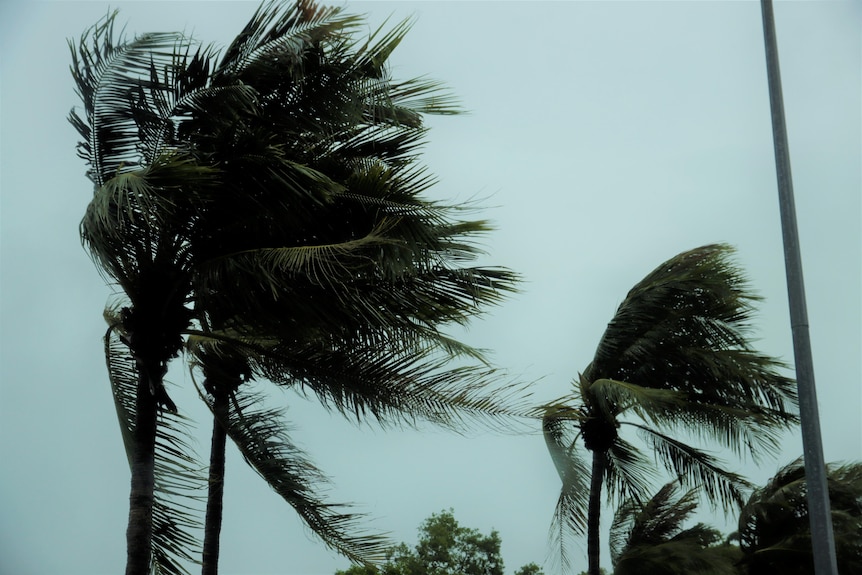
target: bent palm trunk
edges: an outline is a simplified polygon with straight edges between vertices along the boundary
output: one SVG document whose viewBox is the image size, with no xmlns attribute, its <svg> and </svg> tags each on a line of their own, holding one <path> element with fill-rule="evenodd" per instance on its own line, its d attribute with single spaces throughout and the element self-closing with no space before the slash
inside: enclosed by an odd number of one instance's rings
<svg viewBox="0 0 862 575">
<path fill-rule="evenodd" d="M 155 371 L 144 365 L 139 369 L 134 434 L 134 449 L 132 457 L 129 520 L 127 530 L 127 558 L 126 575 L 146 575 L 150 572 L 154 492 L 154 477 L 157 412 L 158 408 L 156 399 L 151 391 L 150 373 Z"/>
<path fill-rule="evenodd" d="M 593 456 L 590 491 L 588 507 L 587 530 L 588 575 L 600 575 L 600 533 L 601 493 L 605 470 L 607 465 L 607 453 L 600 450 L 593 450 Z"/>
<path fill-rule="evenodd" d="M 228 394 L 217 394 L 214 399 L 213 407 L 216 414 L 213 418 L 213 429 L 209 473 L 208 492 L 202 560 L 202 575 L 217 575 L 220 546 L 220 534 L 222 522 L 226 440 L 226 432 L 218 416 L 227 411 L 228 401 Z"/>
</svg>

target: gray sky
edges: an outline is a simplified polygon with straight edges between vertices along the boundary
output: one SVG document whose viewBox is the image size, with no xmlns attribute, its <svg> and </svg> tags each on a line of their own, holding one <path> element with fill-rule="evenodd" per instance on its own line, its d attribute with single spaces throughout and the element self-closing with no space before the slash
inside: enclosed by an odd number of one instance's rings
<svg viewBox="0 0 862 575">
<path fill-rule="evenodd" d="M 522 292 L 456 336 L 493 351 L 495 363 L 526 379 L 543 378 L 536 388 L 536 400 L 552 399 L 570 390 L 572 378 L 589 362 L 601 332 L 630 286 L 675 253 L 711 242 L 731 242 L 764 302 L 757 320 L 760 350 L 792 361 L 759 2 L 642 2 L 349 2 L 350 11 L 368 13 L 372 23 L 415 15 L 417 23 L 392 58 L 395 77 L 429 76 L 447 82 L 471 114 L 433 119 L 424 161 L 440 179 L 430 197 L 457 201 L 483 196 L 498 230 L 487 238 L 488 262 L 513 268 L 527 278 Z M 128 499 L 128 470 L 107 382 L 100 338 L 106 329 L 100 313 L 110 292 L 78 242 L 77 226 L 92 192 L 74 148 L 77 136 L 65 118 L 76 101 L 65 39 L 75 37 L 109 10 L 106 2 L 18 2 L 0 5 L 0 232 L 0 572 L 22 574 L 108 574 L 122 571 Z M 826 460 L 862 459 L 862 311 L 862 237 L 860 233 L 862 4 L 849 1 L 777 2 L 776 8 L 780 57 Z M 295 438 L 333 479 L 332 499 L 359 503 L 395 541 L 414 541 L 418 524 L 432 513 L 451 506 L 462 525 L 500 531 L 508 573 L 531 560 L 542 564 L 548 552 L 547 532 L 560 485 L 539 433 L 516 437 L 480 433 L 464 437 L 438 430 L 388 431 L 348 424 L 293 393 L 275 391 L 273 405 L 288 405 Z M 227 470 L 222 562 L 223 573 L 327 575 L 348 564 L 309 535 L 293 512 L 230 450 Z M 186 29 L 202 40 L 226 45 L 254 11 L 256 2 L 150 2 L 115 2 L 130 33 Z M 179 361 L 169 374 L 176 403 L 198 422 L 199 453 L 208 453 L 209 420 Z M 802 453 L 796 433 L 784 439 L 782 457 L 758 468 L 748 461 L 731 465 L 759 482 Z"/>
</svg>

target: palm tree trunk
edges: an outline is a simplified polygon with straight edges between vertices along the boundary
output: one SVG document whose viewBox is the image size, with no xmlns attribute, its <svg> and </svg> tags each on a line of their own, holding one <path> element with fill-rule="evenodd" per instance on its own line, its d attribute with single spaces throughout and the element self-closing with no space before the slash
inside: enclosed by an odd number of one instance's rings
<svg viewBox="0 0 862 575">
<path fill-rule="evenodd" d="M 587 529 L 588 575 L 600 575 L 600 530 L 601 496 L 604 474 L 607 464 L 607 453 L 600 450 L 594 450 L 593 455 L 590 491 L 588 506 Z"/>
<path fill-rule="evenodd" d="M 217 575 L 220 546 L 220 535 L 223 512 L 223 495 L 225 466 L 226 432 L 220 421 L 220 415 L 227 411 L 228 401 L 228 394 L 217 394 L 214 399 L 213 407 L 214 411 L 210 462 L 208 495 L 205 522 L 204 539 L 202 558 L 202 575 Z"/>
<path fill-rule="evenodd" d="M 139 370 L 134 433 L 134 449 L 132 457 L 129 520 L 127 530 L 127 558 L 126 575 L 146 575 L 150 573 L 154 492 L 154 471 L 157 416 L 157 405 L 156 400 L 150 388 L 150 373 L 156 372 L 144 364 Z"/>
</svg>

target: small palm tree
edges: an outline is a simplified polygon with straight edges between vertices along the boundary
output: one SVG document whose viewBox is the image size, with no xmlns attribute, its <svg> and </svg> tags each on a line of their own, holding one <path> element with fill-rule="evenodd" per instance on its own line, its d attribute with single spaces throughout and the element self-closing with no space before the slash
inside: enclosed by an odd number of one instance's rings
<svg viewBox="0 0 862 575">
<path fill-rule="evenodd" d="M 620 435 L 623 428 L 635 428 L 662 466 L 687 487 L 699 487 L 711 501 L 725 506 L 741 503 L 744 478 L 725 470 L 719 459 L 677 437 L 678 432 L 688 433 L 699 439 L 709 440 L 738 454 L 748 453 L 756 459 L 776 450 L 780 432 L 797 421 L 792 411 L 796 402 L 794 381 L 780 374 L 781 362 L 753 351 L 747 337 L 753 303 L 758 299 L 749 292 L 743 274 L 729 260 L 732 249 L 725 245 L 709 245 L 683 253 L 662 264 L 632 288 L 607 327 L 593 360 L 579 377 L 574 394 L 546 407 L 543 423 L 546 442 L 563 483 L 555 514 L 553 533 L 560 546 L 563 563 L 568 564 L 565 546 L 568 535 L 588 534 L 589 574 L 599 574 L 599 531 L 602 488 L 606 488 L 611 499 L 646 501 L 654 468 L 639 449 Z M 589 467 L 578 454 L 580 442 L 593 456 Z"/>
<path fill-rule="evenodd" d="M 757 575 L 771 573 L 785 573 L 791 575 L 811 575 L 815 573 L 805 485 L 806 481 L 804 467 L 801 458 L 784 467 L 763 487 L 753 491 L 740 512 L 738 536 L 742 553 L 740 574 Z M 833 464 L 827 465 L 827 478 L 838 567 L 842 574 L 862 573 L 862 463 L 856 462 L 843 465 Z"/>
<path fill-rule="evenodd" d="M 610 546 L 615 575 L 683 575 L 691 573 L 706 575 L 736 575 L 735 565 L 739 558 L 739 549 L 725 542 L 718 531 L 701 523 L 685 529 L 681 526 L 697 509 L 697 493 L 694 489 L 680 495 L 678 484 L 671 482 L 662 487 L 651 499 L 642 503 L 634 499 L 627 500 L 616 511 L 610 534 Z"/>
<path fill-rule="evenodd" d="M 181 572 L 175 557 L 188 557 L 186 530 L 168 514 L 153 512 L 170 503 L 172 472 L 192 480 L 192 466 L 176 433 L 182 430 L 162 381 L 169 361 L 186 345 L 205 376 L 204 390 L 215 419 L 211 486 L 220 485 L 217 458 L 224 458 L 222 432 L 235 441 L 246 458 L 326 542 L 356 561 L 383 550 L 379 537 L 348 535 L 357 518 L 313 496 L 321 476 L 285 435 L 277 412 L 260 409 L 260 397 L 239 387 L 252 377 L 314 391 L 325 404 L 349 415 L 401 422 L 424 418 L 454 426 L 472 414 L 499 416 L 502 411 L 483 389 L 498 376 L 486 365 L 446 368 L 452 356 L 480 354 L 442 333 L 444 323 L 465 322 L 485 304 L 494 303 L 513 288 L 516 277 L 508 270 L 463 266 L 478 254 L 471 238 L 488 230 L 486 223 L 453 218 L 461 208 L 436 205 L 420 197 L 432 181 L 414 161 L 423 132 L 421 114 L 455 112 L 437 84 L 426 81 L 393 82 L 386 71 L 386 60 L 408 29 L 406 23 L 364 44 L 351 39 L 359 19 L 303 1 L 293 4 L 264 4 L 221 58 L 179 34 L 150 34 L 128 41 L 114 38 L 112 14 L 72 45 L 73 71 L 86 115 L 70 117 L 83 139 L 78 152 L 89 164 L 95 191 L 81 227 L 83 240 L 106 275 L 118 284 L 129 301 L 107 314 L 111 328 L 106 339 L 110 373 L 132 468 L 127 574 L 149 572 L 152 544 L 167 544 L 153 553 L 162 572 Z M 216 488 L 210 496 L 204 563 L 216 565 L 220 494 Z"/>
</svg>

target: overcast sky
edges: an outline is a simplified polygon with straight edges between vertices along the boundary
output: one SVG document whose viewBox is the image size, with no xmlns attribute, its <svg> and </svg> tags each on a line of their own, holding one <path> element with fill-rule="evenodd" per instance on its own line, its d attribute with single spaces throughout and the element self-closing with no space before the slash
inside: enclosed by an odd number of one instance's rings
<svg viewBox="0 0 862 575">
<path fill-rule="evenodd" d="M 524 274 L 523 291 L 456 336 L 493 351 L 496 364 L 525 379 L 537 379 L 536 400 L 552 399 L 570 390 L 572 380 L 590 361 L 601 332 L 630 287 L 661 262 L 682 251 L 715 241 L 732 243 L 755 288 L 765 299 L 755 322 L 761 351 L 792 361 L 759 2 L 348 2 L 347 10 L 368 14 L 373 27 L 388 16 L 416 18 L 415 26 L 392 58 L 396 78 L 430 75 L 449 84 L 470 114 L 433 119 L 423 162 L 440 178 L 429 197 L 457 201 L 483 196 L 498 230 L 487 238 L 487 261 Z M 111 292 L 80 245 L 76 228 L 92 193 L 67 115 L 76 104 L 67 42 L 109 11 L 107 2 L 6 2 L 0 6 L 0 179 L 2 224 L 0 297 L 0 572 L 20 574 L 116 574 L 124 568 L 129 472 L 109 391 L 102 350 L 102 308 Z M 777 2 L 775 10 L 825 455 L 827 461 L 862 459 L 862 311 L 860 91 L 862 4 L 849 1 Z M 274 405 L 287 406 L 296 428 L 292 436 L 333 479 L 332 499 L 359 503 L 395 541 L 415 541 L 417 526 L 430 514 L 450 507 L 465 526 L 500 531 L 507 571 L 548 556 L 547 532 L 560 484 L 539 433 L 515 437 L 481 433 L 463 437 L 439 430 L 387 431 L 346 423 L 296 394 L 273 391 Z M 349 564 L 307 534 L 294 512 L 229 450 L 221 563 L 223 573 L 327 575 Z M 116 2 L 129 33 L 186 30 L 205 42 L 227 45 L 252 13 L 256 2 Z M 199 453 L 208 454 L 209 421 L 179 361 L 168 374 L 179 409 L 199 421 Z M 787 435 L 780 458 L 760 466 L 738 461 L 731 466 L 760 483 L 801 453 L 801 439 Z"/>
</svg>

